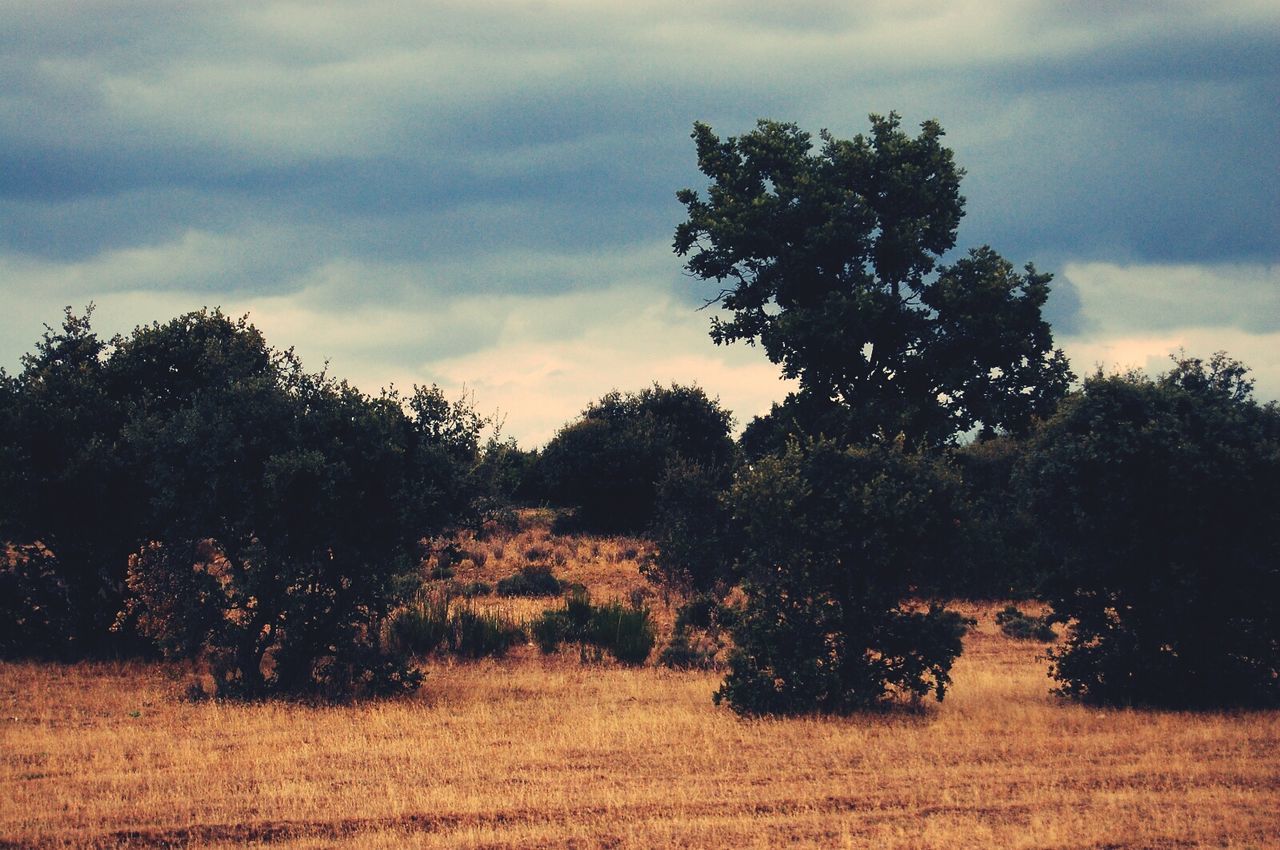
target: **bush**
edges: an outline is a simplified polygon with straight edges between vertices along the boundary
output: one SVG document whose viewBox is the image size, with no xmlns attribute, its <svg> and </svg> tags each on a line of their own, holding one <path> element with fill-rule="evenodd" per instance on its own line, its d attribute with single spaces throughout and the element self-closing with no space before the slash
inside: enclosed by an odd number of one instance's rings
<svg viewBox="0 0 1280 850">
<path fill-rule="evenodd" d="M 653 526 L 653 535 L 657 550 L 657 556 L 642 566 L 642 572 L 650 579 L 679 593 L 707 593 L 729 580 L 734 543 L 730 530 L 726 492 L 729 480 L 724 471 L 711 469 L 683 458 L 677 458 L 668 464 L 658 485 L 658 499 Z"/>
<path fill-rule="evenodd" d="M 422 656 L 441 651 L 468 658 L 501 657 L 527 637 L 524 627 L 499 612 L 476 608 L 470 604 L 452 605 L 452 594 L 443 589 L 422 597 L 398 612 L 390 622 L 389 637 L 398 650 Z"/>
<path fill-rule="evenodd" d="M 705 645 L 688 629 L 677 629 L 673 634 L 672 640 L 659 655 L 658 664 L 675 669 L 689 669 L 706 670 L 715 667 L 715 657 L 718 647 Z"/>
<path fill-rule="evenodd" d="M 746 602 L 732 629 L 735 646 L 729 657 L 730 671 L 715 697 L 742 714 L 853 711 L 899 698 L 915 702 L 931 691 L 939 701 L 946 694 L 951 664 L 960 653 L 967 620 L 934 604 L 922 611 L 904 605 L 922 576 L 931 575 L 951 552 L 956 537 L 957 487 L 933 464 L 894 445 L 844 449 L 831 442 L 819 441 L 804 445 L 793 442 L 783 456 L 759 460 L 737 481 L 729 498 L 739 550 L 735 570 L 741 578 Z"/>
<path fill-rule="evenodd" d="M 647 659 L 655 644 L 655 634 L 648 609 L 624 607 L 620 602 L 614 601 L 596 607 L 592 613 L 589 642 L 609 652 L 621 663 L 634 665 L 641 664 Z"/>
<path fill-rule="evenodd" d="M 722 605 L 716 595 L 707 593 L 693 596 L 677 609 L 671 641 L 659 656 L 659 663 L 665 666 L 680 669 L 709 669 L 715 666 L 717 654 L 722 646 L 720 636 L 722 628 L 731 628 L 734 621 L 731 610 Z"/>
<path fill-rule="evenodd" d="M 541 597 L 558 595 L 562 590 L 562 583 L 553 573 L 549 566 L 534 564 L 522 568 L 519 572 L 500 580 L 497 585 L 497 593 L 501 596 L 516 596 Z"/>
<path fill-rule="evenodd" d="M 545 447 L 538 466 L 553 499 L 559 504 L 577 508 L 573 519 L 581 528 L 594 531 L 639 533 L 654 519 L 658 484 L 667 466 L 680 458 L 726 474 L 733 462 L 734 448 L 729 433 L 733 417 L 699 388 L 674 385 L 668 389 L 657 385 L 635 394 L 610 393 L 586 409 L 579 420 L 564 427 Z"/>
<path fill-rule="evenodd" d="M 575 592 L 566 598 L 563 609 L 547 609 L 531 628 L 533 636 L 541 651 L 549 654 L 557 651 L 562 643 L 573 643 L 607 652 L 624 664 L 642 664 L 650 654 L 656 641 L 655 632 L 648 609 L 624 606 L 616 601 L 598 605 L 593 605 L 587 592 Z"/>
<path fill-rule="evenodd" d="M 106 342 L 91 332 L 89 318 L 67 313 L 60 332 L 50 329 L 15 379 L 0 371 L 0 540 L 22 547 L 47 546 L 51 556 L 0 579 L 24 597 L 14 611 L 29 624 L 10 651 L 55 651 L 66 656 L 135 652 L 151 646 L 207 665 L 223 695 L 374 693 L 412 684 L 414 677 L 383 653 L 378 641 L 387 615 L 401 600 L 402 578 L 420 558 L 418 541 L 477 520 L 479 433 L 485 422 L 465 403 L 449 403 L 436 388 L 369 396 L 324 374 L 307 374 L 291 351 L 274 350 L 248 321 L 201 309 Z M 38 626 L 22 611 L 54 612 L 50 592 L 59 598 L 57 617 Z"/>
<path fill-rule="evenodd" d="M 1013 605 L 1008 605 L 995 615 L 995 620 L 1005 635 L 1020 640 L 1035 640 L 1043 642 L 1054 642 L 1057 638 L 1049 618 L 1032 616 L 1023 612 Z"/>
<path fill-rule="evenodd" d="M 948 460 L 955 468 L 961 481 L 964 506 L 959 547 L 953 560 L 932 582 L 932 590 L 945 597 L 975 599 L 1023 599 L 1035 597 L 1042 583 L 1052 569 L 1052 554 L 1046 549 L 1036 520 L 1027 509 L 1025 497 L 1015 481 L 1019 465 L 1025 462 L 1026 442 L 1009 436 L 978 440 L 949 452 Z"/>
<path fill-rule="evenodd" d="M 27 656 L 47 657 L 60 655 L 65 648 L 69 631 L 70 607 L 66 586 L 53 553 L 39 546 L 0 546 L 0 658 Z"/>
<path fill-rule="evenodd" d="M 1280 704 L 1280 527 L 1280 408 L 1255 404 L 1244 366 L 1218 353 L 1208 363 L 1187 357 L 1176 361 L 1174 369 L 1154 380 L 1138 373 L 1116 376 L 1093 375 L 1036 436 L 1021 479 L 1040 523 L 1060 561 L 1046 593 L 1056 619 L 1070 624 L 1065 645 L 1051 652 L 1051 672 L 1062 694 L 1089 702 L 1197 708 Z"/>
<path fill-rule="evenodd" d="M 450 595 L 446 592 L 437 591 L 420 597 L 394 615 L 389 621 L 389 637 L 393 645 L 402 652 L 425 656 L 446 643 L 450 633 Z"/>
<path fill-rule="evenodd" d="M 11 377 L 0 368 L 0 548 L 9 542 L 26 551 L 38 543 L 46 547 L 51 557 L 11 564 L 0 606 L 8 618 L 20 618 L 24 624 L 7 641 L 6 653 L 73 657 L 135 652 L 147 645 L 125 630 L 110 631 L 123 602 L 126 559 L 146 535 L 145 504 L 136 469 L 130 469 L 121 432 L 127 413 L 125 394 L 115 389 L 109 375 L 110 341 L 99 338 L 90 327 L 92 307 L 79 317 L 68 308 L 59 328 L 48 328 L 33 353 L 23 356 L 21 373 Z"/>
<path fill-rule="evenodd" d="M 481 422 L 467 406 L 449 403 L 437 389 L 417 389 L 408 399 L 389 392 L 373 398 L 326 376 L 306 373 L 291 353 L 274 351 L 248 323 L 205 311 L 137 330 L 116 346 L 108 371 L 133 393 L 124 433 L 131 463 L 147 496 L 148 539 L 161 542 L 143 547 L 131 561 L 127 578 L 130 595 L 126 619 L 170 654 L 207 660 L 223 695 L 305 694 L 332 697 L 379 693 L 415 682 L 398 659 L 386 656 L 379 640 L 386 618 L 399 602 L 400 577 L 421 560 L 419 541 L 474 518 L 470 478 Z"/>
<path fill-rule="evenodd" d="M 510 620 L 498 612 L 476 609 L 467 605 L 455 611 L 451 622 L 450 651 L 458 655 L 475 659 L 486 657 L 504 657 L 511 647 L 524 642 L 527 636 L 523 626 Z"/>
</svg>

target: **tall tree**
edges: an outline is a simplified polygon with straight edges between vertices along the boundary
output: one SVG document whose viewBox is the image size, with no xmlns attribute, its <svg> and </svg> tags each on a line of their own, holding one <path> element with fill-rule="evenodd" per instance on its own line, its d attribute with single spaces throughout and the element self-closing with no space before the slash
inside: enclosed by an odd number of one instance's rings
<svg viewBox="0 0 1280 850">
<path fill-rule="evenodd" d="M 1021 273 L 988 246 L 977 248 L 947 266 L 938 263 L 954 246 L 965 202 L 958 189 L 963 174 L 942 142 L 943 129 L 929 120 L 914 139 L 901 130 L 898 115 L 871 116 L 871 134 L 841 140 L 824 130 L 816 153 L 810 135 L 792 124 L 761 120 L 753 132 L 722 140 L 701 122 L 693 128 L 700 169 L 711 182 L 705 197 L 690 188 L 677 193 L 689 217 L 676 228 L 674 246 L 692 276 L 723 286 L 714 298 L 730 315 L 714 319 L 711 334 L 716 343 L 758 342 L 787 377 L 800 379 L 800 391 L 775 412 L 775 419 L 793 421 L 783 431 L 821 429 L 852 442 L 905 435 L 913 445 L 938 445 L 971 430 L 1024 432 L 1033 418 L 1049 415 L 1071 381 L 1068 365 L 1041 315 L 1051 279 L 1028 264 Z"/>
</svg>

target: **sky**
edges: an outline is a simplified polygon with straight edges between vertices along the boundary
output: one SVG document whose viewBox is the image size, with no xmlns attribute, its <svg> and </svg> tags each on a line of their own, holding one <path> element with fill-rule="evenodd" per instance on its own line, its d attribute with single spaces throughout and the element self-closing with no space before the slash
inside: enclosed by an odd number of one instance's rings
<svg viewBox="0 0 1280 850">
<path fill-rule="evenodd" d="M 1205 358 L 1221 349 L 1252 367 L 1260 400 L 1280 396 L 1280 3 L 1240 2 L 880 2 L 569 2 L 272 2 L 137 0 L 0 0 L 0 366 L 12 373 L 66 306 L 95 305 L 94 326 L 105 336 L 206 306 L 249 317 L 273 344 L 368 391 L 434 383 L 503 421 L 503 434 L 535 447 L 607 390 L 695 382 L 736 414 L 739 428 L 790 389 L 757 347 L 713 345 L 703 304 L 717 289 L 687 276 L 670 243 L 684 212 L 674 192 L 705 187 L 688 134 L 698 119 L 725 137 L 747 132 L 763 117 L 848 137 L 868 129 L 867 114 L 897 111 L 908 128 L 936 118 L 966 175 L 958 250 L 988 243 L 1017 266 L 1029 261 L 1056 276 L 1046 314 L 1078 374 L 1132 366 L 1162 372 L 1174 350 Z"/>
</svg>

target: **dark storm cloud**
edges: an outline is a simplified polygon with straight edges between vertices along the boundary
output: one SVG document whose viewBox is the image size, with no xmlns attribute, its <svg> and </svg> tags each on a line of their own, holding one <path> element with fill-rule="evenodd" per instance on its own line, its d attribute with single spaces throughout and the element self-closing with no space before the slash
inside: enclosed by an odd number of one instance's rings
<svg viewBox="0 0 1280 850">
<path fill-rule="evenodd" d="M 278 325 L 304 335 L 328 316 L 372 304 L 405 314 L 452 309 L 477 298 L 556 297 L 626 285 L 691 308 L 707 293 L 680 276 L 680 261 L 666 249 L 681 212 L 674 190 L 703 184 L 688 135 L 693 120 L 707 120 L 722 135 L 741 134 L 764 115 L 847 136 L 866 129 L 866 113 L 899 110 L 908 126 L 937 117 L 967 174 L 960 247 L 988 242 L 1011 259 L 1060 273 L 1048 312 L 1062 334 L 1097 333 L 1108 302 L 1131 321 L 1106 325 L 1108 334 L 1141 329 L 1144 291 L 1160 309 L 1149 328 L 1167 330 L 1200 314 L 1252 335 L 1280 328 L 1280 317 L 1247 310 L 1185 308 L 1202 291 L 1254 300 L 1280 247 L 1280 14 L 1268 3 L 841 3 L 352 2 L 327 4 L 122 2 L 10 3 L 0 13 L 0 287 L 15 307 L 41 313 L 3 320 L 0 332 L 53 319 L 58 305 L 123 293 L 160 311 L 189 298 L 225 300 L 312 318 Z M 498 346 L 496 331 L 479 322 L 432 325 L 432 341 L 416 343 L 407 328 L 384 356 L 423 363 Z M 1165 286 L 1158 271 L 1175 267 L 1178 284 Z"/>
</svg>

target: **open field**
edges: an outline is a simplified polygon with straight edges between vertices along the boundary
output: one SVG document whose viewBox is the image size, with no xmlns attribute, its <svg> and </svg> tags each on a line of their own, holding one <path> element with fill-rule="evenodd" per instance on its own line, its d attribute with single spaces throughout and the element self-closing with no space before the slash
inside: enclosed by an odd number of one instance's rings
<svg viewBox="0 0 1280 850">
<path fill-rule="evenodd" d="M 1190 714 L 1088 709 L 1051 698 L 1039 644 L 1014 642 L 992 623 L 993 605 L 967 606 L 981 624 L 968 638 L 947 701 L 918 714 L 745 721 L 710 703 L 717 674 L 582 665 L 573 652 L 545 658 L 527 646 L 501 662 L 433 663 L 422 693 L 411 699 L 338 707 L 183 702 L 181 671 L 157 665 L 0 665 L 0 847 L 240 847 L 306 848 L 659 847 L 1111 848 L 1280 847 L 1280 713 Z M 575 547 L 556 572 L 587 584 L 602 599 L 637 587 L 632 541 L 548 540 L 536 528 L 485 542 L 484 564 L 460 565 L 487 579 L 514 571 L 532 545 Z M 518 602 L 531 612 L 544 603 Z"/>
</svg>

